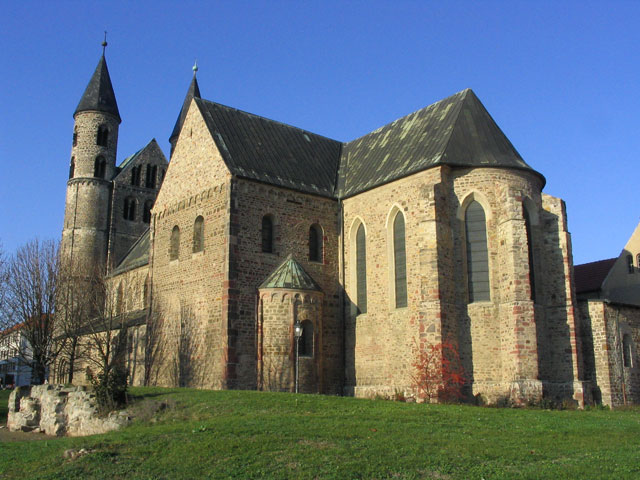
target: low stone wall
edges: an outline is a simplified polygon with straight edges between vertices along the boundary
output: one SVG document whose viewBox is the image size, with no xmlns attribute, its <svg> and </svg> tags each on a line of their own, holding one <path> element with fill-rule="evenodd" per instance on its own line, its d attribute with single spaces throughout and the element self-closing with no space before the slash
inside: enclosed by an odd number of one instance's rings
<svg viewBox="0 0 640 480">
<path fill-rule="evenodd" d="M 9 398 L 9 409 L 7 426 L 10 431 L 41 432 L 49 435 L 62 436 L 80 436 L 98 434 L 121 428 L 129 423 L 130 419 L 126 412 L 112 412 L 106 417 L 99 417 L 96 395 L 92 390 L 82 386 L 40 385 L 29 387 L 17 387 L 11 394 Z"/>
</svg>

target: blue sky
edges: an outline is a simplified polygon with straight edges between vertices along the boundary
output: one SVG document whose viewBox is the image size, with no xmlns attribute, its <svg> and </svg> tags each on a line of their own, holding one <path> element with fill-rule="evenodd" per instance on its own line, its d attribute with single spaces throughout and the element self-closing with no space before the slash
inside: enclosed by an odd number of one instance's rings
<svg viewBox="0 0 640 480">
<path fill-rule="evenodd" d="M 308 2 L 303 1 L 153 2 L 4 2 L 0 24 L 0 240 L 8 253 L 31 238 L 60 238 L 73 127 L 72 114 L 100 57 L 103 31 L 108 30 L 107 59 L 122 119 L 118 155 L 119 162 L 155 137 L 168 155 L 168 139 L 191 78 L 193 61 L 197 58 L 202 97 L 303 128 L 345 142 L 463 89 L 471 87 L 529 165 L 547 177 L 545 192 L 566 200 L 576 264 L 617 256 L 638 222 L 637 182 L 640 147 L 640 54 L 640 2 L 545 2 L 398 1 Z"/>
</svg>

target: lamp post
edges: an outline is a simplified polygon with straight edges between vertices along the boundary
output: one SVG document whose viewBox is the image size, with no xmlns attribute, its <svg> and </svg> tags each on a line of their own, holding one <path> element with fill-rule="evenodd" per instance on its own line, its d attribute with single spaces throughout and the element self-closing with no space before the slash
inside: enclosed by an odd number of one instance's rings
<svg viewBox="0 0 640 480">
<path fill-rule="evenodd" d="M 297 319 L 294 325 L 295 349 L 295 393 L 298 393 L 299 389 L 299 341 L 303 333 L 303 329 L 301 324 Z"/>
</svg>

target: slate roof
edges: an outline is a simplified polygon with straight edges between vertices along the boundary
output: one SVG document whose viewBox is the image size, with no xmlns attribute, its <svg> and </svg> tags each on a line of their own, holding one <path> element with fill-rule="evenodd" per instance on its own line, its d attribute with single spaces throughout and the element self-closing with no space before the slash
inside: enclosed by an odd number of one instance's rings
<svg viewBox="0 0 640 480">
<path fill-rule="evenodd" d="M 200 92 L 196 76 L 194 71 L 193 78 L 189 87 L 179 114 L 169 139 L 170 142 L 179 135 L 190 105 L 193 98 L 201 98 Z"/>
<path fill-rule="evenodd" d="M 347 197 L 409 175 L 440 165 L 464 167 L 491 167 L 512 168 L 530 171 L 539 175 L 544 183 L 544 177 L 527 165 L 476 96 L 469 88 L 434 104 L 399 119 L 345 145 L 342 151 L 338 190 L 338 198 Z"/>
<path fill-rule="evenodd" d="M 261 284 L 259 288 L 282 288 L 300 290 L 308 290 L 321 291 L 320 287 L 295 259 L 290 254 L 281 265 L 276 268 L 265 281 Z"/>
<path fill-rule="evenodd" d="M 112 272 L 111 275 L 116 275 L 148 264 L 149 260 L 150 238 L 150 231 L 148 228 L 132 246 L 123 259 Z"/>
<path fill-rule="evenodd" d="M 594 292 L 600 290 L 603 283 L 618 258 L 610 258 L 612 259 L 607 259 L 574 266 L 574 277 L 577 294 L 583 293 Z"/>
<path fill-rule="evenodd" d="M 337 141 L 285 124 L 216 103 L 195 98 L 195 101 L 224 160 L 231 173 L 237 176 L 328 197 L 334 197 L 335 186 L 342 144 Z"/>
<path fill-rule="evenodd" d="M 89 82 L 74 113 L 74 117 L 78 113 L 84 111 L 99 111 L 109 113 L 115 115 L 120 123 L 121 121 L 115 95 L 108 70 L 106 61 L 104 54 L 99 61 L 94 73 Z"/>
</svg>

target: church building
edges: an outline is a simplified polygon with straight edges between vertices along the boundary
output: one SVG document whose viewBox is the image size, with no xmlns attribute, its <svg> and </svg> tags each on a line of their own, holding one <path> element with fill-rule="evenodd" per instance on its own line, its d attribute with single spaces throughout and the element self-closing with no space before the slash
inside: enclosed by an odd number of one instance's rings
<svg viewBox="0 0 640 480">
<path fill-rule="evenodd" d="M 131 383 L 223 389 L 294 390 L 297 343 L 301 392 L 371 396 L 414 392 L 415 360 L 420 351 L 445 342 L 456 347 L 465 373 L 465 394 L 488 401 L 534 402 L 544 399 L 590 402 L 592 386 L 585 382 L 570 240 L 564 201 L 542 192 L 546 178 L 525 162 L 471 89 L 464 90 L 346 143 L 201 98 L 195 71 L 171 136 L 170 163 L 154 140 L 116 166 L 116 150 L 120 117 L 104 54 L 76 110 L 62 245 L 67 260 L 91 269 L 105 267 L 131 342 L 126 361 Z M 296 341 L 295 324 L 301 326 L 301 338 Z M 64 365 L 58 367 L 58 379 L 65 377 Z"/>
</svg>

